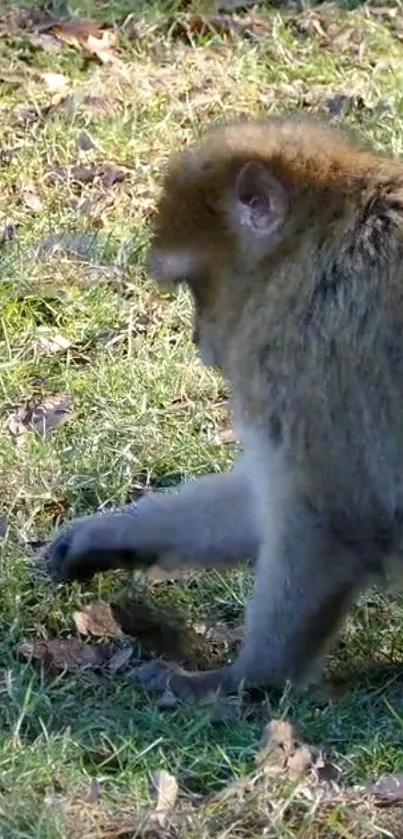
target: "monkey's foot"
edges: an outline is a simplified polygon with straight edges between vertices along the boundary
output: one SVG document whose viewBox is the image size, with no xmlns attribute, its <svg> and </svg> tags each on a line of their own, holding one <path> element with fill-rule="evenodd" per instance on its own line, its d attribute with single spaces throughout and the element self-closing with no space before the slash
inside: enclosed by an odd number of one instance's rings
<svg viewBox="0 0 403 839">
<path fill-rule="evenodd" d="M 136 550 L 136 517 L 131 513 L 112 513 L 110 514 L 99 514 L 78 519 L 50 543 L 43 556 L 43 562 L 52 578 L 56 580 L 90 579 L 96 572 L 121 567 L 147 567 L 155 561 L 155 557 L 147 556 L 140 550 Z"/>
<path fill-rule="evenodd" d="M 188 672 L 176 664 L 161 660 L 157 660 L 138 667 L 135 672 L 136 677 L 150 690 L 161 693 L 168 689 L 178 698 L 189 701 L 196 701 L 201 700 L 213 694 L 226 694 L 236 692 L 236 686 L 230 676 L 231 666 L 210 671 L 198 672 Z"/>
</svg>

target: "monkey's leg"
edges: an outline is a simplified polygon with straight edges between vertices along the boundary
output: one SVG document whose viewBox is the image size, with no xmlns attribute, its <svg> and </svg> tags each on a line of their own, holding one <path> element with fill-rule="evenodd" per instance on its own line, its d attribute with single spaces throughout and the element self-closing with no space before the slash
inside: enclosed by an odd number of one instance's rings
<svg viewBox="0 0 403 839">
<path fill-rule="evenodd" d="M 276 522 L 274 516 L 269 516 L 271 533 L 267 533 L 257 562 L 255 592 L 247 608 L 244 644 L 235 663 L 219 670 L 197 673 L 190 673 L 162 662 L 154 662 L 141 668 L 138 675 L 151 688 L 161 690 L 168 684 L 177 695 L 186 698 L 199 698 L 211 691 L 234 692 L 242 681 L 246 687 L 283 687 L 287 680 L 297 685 L 307 679 L 339 627 L 341 620 L 357 593 L 366 584 L 366 576 L 356 556 L 335 540 L 312 512 L 302 509 L 290 509 L 288 517 Z"/>
<path fill-rule="evenodd" d="M 230 565 L 249 558 L 255 561 L 258 551 L 258 533 L 253 516 L 248 485 L 240 463 L 232 472 L 204 477 L 184 485 L 178 492 L 152 493 L 140 500 L 136 508 L 126 512 L 90 516 L 77 520 L 51 543 L 45 557 L 51 575 L 58 579 L 89 578 L 97 571 L 123 566 L 132 567 L 147 567 L 157 561 L 161 567 L 170 570 L 184 564 L 204 568 Z"/>
</svg>

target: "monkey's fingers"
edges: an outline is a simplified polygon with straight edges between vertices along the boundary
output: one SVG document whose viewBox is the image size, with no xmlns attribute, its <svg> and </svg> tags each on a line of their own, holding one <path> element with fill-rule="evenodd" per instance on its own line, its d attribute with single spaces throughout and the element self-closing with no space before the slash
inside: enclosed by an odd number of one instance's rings
<svg viewBox="0 0 403 839">
<path fill-rule="evenodd" d="M 141 551 L 136 550 L 135 533 L 135 522 L 132 514 L 100 514 L 77 520 L 72 526 L 55 539 L 46 550 L 45 559 L 49 573 L 55 580 L 88 580 L 96 573 L 118 567 L 147 566 L 154 561 L 153 557 L 143 555 Z"/>
<path fill-rule="evenodd" d="M 114 566 L 114 559 L 109 550 L 101 550 L 97 547 L 81 550 L 77 542 L 76 536 L 69 530 L 56 538 L 46 550 L 44 560 L 49 574 L 55 581 L 88 580 L 96 573 L 100 571 L 105 571 Z"/>
</svg>

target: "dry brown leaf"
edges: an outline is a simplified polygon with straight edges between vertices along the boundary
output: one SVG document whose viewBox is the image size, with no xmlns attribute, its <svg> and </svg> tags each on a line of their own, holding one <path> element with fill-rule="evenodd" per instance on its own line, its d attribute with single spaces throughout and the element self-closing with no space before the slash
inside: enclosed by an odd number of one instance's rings
<svg viewBox="0 0 403 839">
<path fill-rule="evenodd" d="M 74 613 L 73 618 L 78 631 L 81 635 L 91 635 L 97 637 L 120 637 L 122 633 L 121 629 L 116 621 L 111 607 L 109 603 L 100 602 L 89 605 Z"/>
<path fill-rule="evenodd" d="M 110 647 L 103 645 L 91 646 L 76 638 L 58 640 L 60 639 L 42 640 L 20 644 L 17 649 L 18 655 L 28 661 L 37 661 L 53 666 L 57 669 L 68 670 L 86 667 L 99 667 L 105 664 L 110 657 Z"/>
<path fill-rule="evenodd" d="M 100 26 L 93 21 L 76 17 L 78 18 L 67 18 L 61 21 L 56 21 L 42 28 L 42 34 L 45 28 L 47 33 L 53 35 L 60 40 L 73 46 L 82 48 L 89 57 L 95 57 L 100 60 L 102 64 L 111 63 L 118 63 L 119 61 L 115 51 L 117 46 L 117 33 Z"/>
<path fill-rule="evenodd" d="M 225 428 L 218 431 L 215 437 L 212 442 L 217 445 L 229 444 L 233 444 L 238 442 L 237 438 L 232 428 Z"/>
<path fill-rule="evenodd" d="M 173 809 L 176 803 L 179 791 L 177 782 L 174 776 L 166 770 L 158 770 L 151 776 L 152 790 L 157 799 L 156 803 L 155 812 L 161 813 L 167 813 Z"/>
<path fill-rule="evenodd" d="M 289 24 L 297 33 L 309 37 L 315 37 L 324 43 L 328 43 L 328 24 L 324 16 L 313 10 L 303 11 L 303 12 L 290 20 Z"/>
<path fill-rule="evenodd" d="M 71 341 L 65 337 L 59 334 L 57 334 L 49 338 L 44 335 L 38 338 L 38 343 L 41 348 L 45 351 L 49 353 L 54 354 L 67 351 L 71 345 Z"/>
<path fill-rule="evenodd" d="M 29 182 L 22 185 L 20 196 L 22 201 L 26 208 L 30 210 L 34 213 L 39 213 L 42 209 L 42 200 L 36 192 L 33 184 Z"/>
<path fill-rule="evenodd" d="M 68 77 L 60 73 L 50 72 L 42 72 L 41 77 L 45 83 L 49 91 L 55 92 L 68 86 L 69 82 Z"/>
<path fill-rule="evenodd" d="M 378 17 L 387 17 L 393 19 L 398 15 L 400 7 L 398 6 L 377 6 L 369 5 L 366 11 L 371 15 Z"/>
<path fill-rule="evenodd" d="M 340 779 L 340 769 L 326 760 L 322 749 L 304 743 L 295 727 L 290 723 L 284 720 L 272 720 L 265 728 L 257 761 L 266 774 L 275 776 L 283 773 L 294 779 L 309 773 L 316 781 L 332 783 Z"/>
<path fill-rule="evenodd" d="M 289 757 L 297 750 L 301 742 L 300 736 L 298 732 L 292 724 L 284 720 L 271 720 L 265 728 L 262 736 L 258 758 L 258 762 L 277 770 L 283 770 Z"/>
<path fill-rule="evenodd" d="M 58 394 L 45 400 L 41 403 L 33 403 L 27 402 L 9 414 L 7 421 L 7 427 L 10 433 L 16 437 L 20 437 L 25 434 L 28 430 L 34 430 L 42 435 L 44 435 L 58 428 L 66 422 L 70 418 L 72 413 L 71 408 L 72 403 L 71 398 L 68 394 Z"/>
<path fill-rule="evenodd" d="M 308 771 L 316 766 L 318 755 L 317 750 L 305 744 L 304 744 L 297 748 L 295 752 L 288 757 L 286 766 L 287 772 L 291 777 L 297 777 L 308 772 Z"/>
<path fill-rule="evenodd" d="M 116 183 L 123 181 L 128 175 L 130 170 L 115 166 L 114 164 L 94 165 L 82 165 L 78 165 L 65 167 L 57 166 L 52 167 L 50 174 L 53 180 L 57 181 L 60 180 L 78 184 L 88 184 L 94 182 L 98 182 L 106 188 L 110 188 Z"/>
</svg>

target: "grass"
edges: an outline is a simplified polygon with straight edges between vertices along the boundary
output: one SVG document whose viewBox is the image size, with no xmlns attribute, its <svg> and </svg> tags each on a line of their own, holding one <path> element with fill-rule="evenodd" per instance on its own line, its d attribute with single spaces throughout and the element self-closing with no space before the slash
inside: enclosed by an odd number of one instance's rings
<svg viewBox="0 0 403 839">
<path fill-rule="evenodd" d="M 60 839 L 66 837 L 156 836 L 139 815 L 150 805 L 149 775 L 158 768 L 169 769 L 189 794 L 174 825 L 164 827 L 161 835 L 191 838 L 198 836 L 339 837 L 382 835 L 366 822 L 381 822 L 393 837 L 403 836 L 400 817 L 335 806 L 316 806 L 301 786 L 270 786 L 255 770 L 254 759 L 261 728 L 262 710 L 215 724 L 205 709 L 160 710 L 126 673 L 112 680 L 97 672 L 54 674 L 20 661 L 16 653 L 19 641 L 74 636 L 73 611 L 98 599 L 108 600 L 122 590 L 122 577 L 100 576 L 90 587 L 51 585 L 36 574 L 33 544 L 47 537 L 62 519 L 112 503 L 122 503 L 147 484 L 163 489 L 188 477 L 229 466 L 235 447 L 219 443 L 219 433 L 227 422 L 225 383 L 202 367 L 190 342 L 190 304 L 184 293 L 175 300 L 162 296 L 149 281 L 144 270 L 148 226 L 161 170 L 169 152 L 198 133 L 207 120 L 242 112 L 268 114 L 296 108 L 343 117 L 376 145 L 401 154 L 403 133 L 401 11 L 396 4 L 396 18 L 364 8 L 321 7 L 317 17 L 285 8 L 259 10 L 260 26 L 251 37 L 204 34 L 187 41 L 168 34 L 167 20 L 176 4 L 136 3 L 135 13 L 140 39 L 121 35 L 121 66 L 86 61 L 82 51 L 65 45 L 57 54 L 33 46 L 19 26 L 0 38 L 0 179 L 0 232 L 11 224 L 14 235 L 0 247 L 0 378 L 2 438 L 0 457 L 0 515 L 5 533 L 1 542 L 0 635 L 0 833 L 2 839 Z M 399 599 L 372 592 L 356 608 L 328 665 L 333 678 L 352 680 L 351 688 L 339 702 L 269 697 L 262 715 L 293 716 L 310 742 L 325 743 L 332 758 L 342 766 L 345 783 L 357 783 L 385 772 L 403 772 L 403 684 L 381 666 L 401 663 L 403 655 L 403 608 Z M 174 604 L 193 621 L 237 623 L 251 583 L 246 570 L 224 577 L 211 573 L 152 590 L 152 598 Z M 68 392 L 73 404 L 69 422 L 45 436 L 29 431 L 16 439 L 7 424 L 14 407 Z M 64 176 L 55 181 L 53 168 L 107 163 L 130 170 L 125 180 L 108 188 L 98 181 L 79 186 Z M 134 7 L 128 0 L 72 0 L 70 11 L 118 24 Z M 237 788 L 214 804 L 196 804 L 246 774 L 251 785 L 246 797 Z M 60 235 L 61 251 L 36 251 L 49 233 Z M 86 803 L 94 776 L 101 783 L 101 804 Z M 65 87 L 50 91 L 46 71 L 65 75 Z M 62 334 L 68 349 L 54 353 L 47 343 Z M 96 146 L 86 153 L 80 149 L 84 131 Z M 3 12 L 23 7 L 3 3 Z M 26 193 L 37 196 L 34 208 Z"/>
</svg>

